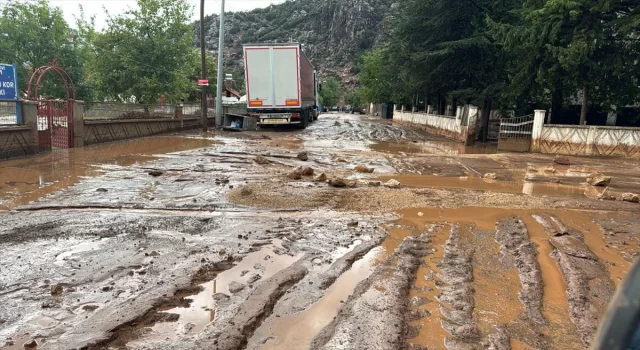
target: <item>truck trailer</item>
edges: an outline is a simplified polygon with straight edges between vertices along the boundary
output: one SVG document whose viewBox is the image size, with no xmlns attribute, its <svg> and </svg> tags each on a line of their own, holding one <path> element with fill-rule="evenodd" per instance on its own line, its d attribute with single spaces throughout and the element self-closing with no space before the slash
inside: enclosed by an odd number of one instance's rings
<svg viewBox="0 0 640 350">
<path fill-rule="evenodd" d="M 259 126 L 274 125 L 295 125 L 299 128 L 304 129 L 313 121 L 317 119 L 317 77 L 313 67 L 298 43 L 281 44 L 244 45 L 245 74 L 248 112 L 254 118 Z"/>
</svg>

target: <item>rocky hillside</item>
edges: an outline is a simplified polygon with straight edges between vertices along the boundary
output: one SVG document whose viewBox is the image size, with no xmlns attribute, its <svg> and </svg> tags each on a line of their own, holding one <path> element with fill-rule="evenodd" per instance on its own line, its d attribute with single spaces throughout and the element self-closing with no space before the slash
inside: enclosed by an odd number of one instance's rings
<svg viewBox="0 0 640 350">
<path fill-rule="evenodd" d="M 243 74 L 242 45 L 246 43 L 299 42 L 304 45 L 304 50 L 319 73 L 321 78 L 329 76 L 337 76 L 348 89 L 355 83 L 356 66 L 355 61 L 362 52 L 372 47 L 381 39 L 382 23 L 394 0 L 292 0 L 281 4 L 245 12 L 230 12 L 225 15 L 225 67 L 236 76 Z M 209 50 L 218 52 L 219 15 L 205 17 L 206 45 Z M 199 21 L 195 26 L 195 45 L 199 46 Z"/>
</svg>

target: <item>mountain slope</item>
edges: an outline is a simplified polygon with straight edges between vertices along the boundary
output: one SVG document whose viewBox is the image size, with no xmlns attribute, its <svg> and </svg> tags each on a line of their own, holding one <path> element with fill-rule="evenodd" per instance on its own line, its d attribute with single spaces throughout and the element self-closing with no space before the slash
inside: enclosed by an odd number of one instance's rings
<svg viewBox="0 0 640 350">
<path fill-rule="evenodd" d="M 321 77 L 337 76 L 347 88 L 355 84 L 355 61 L 362 52 L 373 47 L 380 38 L 381 24 L 391 5 L 394 0 L 292 0 L 281 4 L 245 12 L 227 12 L 225 19 L 225 70 L 234 72 L 236 76 L 242 72 L 242 44 L 248 43 L 299 42 L 304 45 L 304 50 Z M 205 40 L 207 49 L 217 52 L 218 46 L 219 16 L 213 15 L 205 18 Z M 199 21 L 195 25 L 195 45 L 200 45 L 199 36 Z"/>
</svg>

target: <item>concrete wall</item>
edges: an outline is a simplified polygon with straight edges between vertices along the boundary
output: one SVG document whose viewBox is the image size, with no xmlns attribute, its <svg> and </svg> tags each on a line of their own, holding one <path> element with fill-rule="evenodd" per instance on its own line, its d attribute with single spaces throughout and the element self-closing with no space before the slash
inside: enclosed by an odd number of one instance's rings
<svg viewBox="0 0 640 350">
<path fill-rule="evenodd" d="M 161 118 L 159 119 L 114 120 L 96 121 L 84 121 L 83 140 L 85 145 L 108 142 L 126 139 L 143 137 L 165 133 L 197 128 L 201 126 L 201 122 L 200 118 L 168 119 Z M 210 120 L 211 125 L 213 116 Z"/>
<path fill-rule="evenodd" d="M 544 111 L 536 111 L 532 136 L 532 151 L 536 152 L 545 153 L 573 155 L 616 156 L 634 158 L 640 158 L 640 128 L 605 126 L 567 125 L 544 125 Z"/>
<path fill-rule="evenodd" d="M 462 109 L 458 109 L 456 117 L 450 117 L 424 113 L 420 112 L 402 111 L 395 111 L 393 120 L 399 123 L 416 127 L 432 133 L 463 142 L 466 144 L 472 144 L 475 137 L 478 118 L 478 111 L 477 107 L 469 106 L 469 117 L 465 123 L 462 117 Z"/>
<path fill-rule="evenodd" d="M 33 138 L 33 132 L 29 126 L 20 125 L 22 126 L 0 127 L 0 159 L 5 158 L 16 157 L 36 153 L 37 147 L 37 138 Z"/>
</svg>

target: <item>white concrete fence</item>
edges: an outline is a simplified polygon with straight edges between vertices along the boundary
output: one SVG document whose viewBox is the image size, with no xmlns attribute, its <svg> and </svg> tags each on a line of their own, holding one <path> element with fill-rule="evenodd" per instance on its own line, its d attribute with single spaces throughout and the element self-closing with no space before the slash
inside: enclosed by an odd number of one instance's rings
<svg viewBox="0 0 640 350">
<path fill-rule="evenodd" d="M 573 155 L 616 156 L 635 158 L 640 158 L 640 128 L 607 126 L 563 125 L 544 124 L 545 110 L 535 110 L 531 150 L 533 152 Z"/>
<path fill-rule="evenodd" d="M 477 124 L 479 119 L 478 108 L 474 106 L 469 105 L 464 107 L 458 107 L 455 116 L 445 116 L 428 113 L 432 110 L 428 108 L 427 113 L 421 112 L 405 111 L 404 106 L 400 111 L 396 110 L 394 112 L 393 120 L 397 122 L 412 125 L 422 129 L 442 136 L 460 141 L 466 144 L 472 144 L 476 134 Z M 467 118 L 463 118 L 465 109 L 467 110 Z"/>
</svg>

